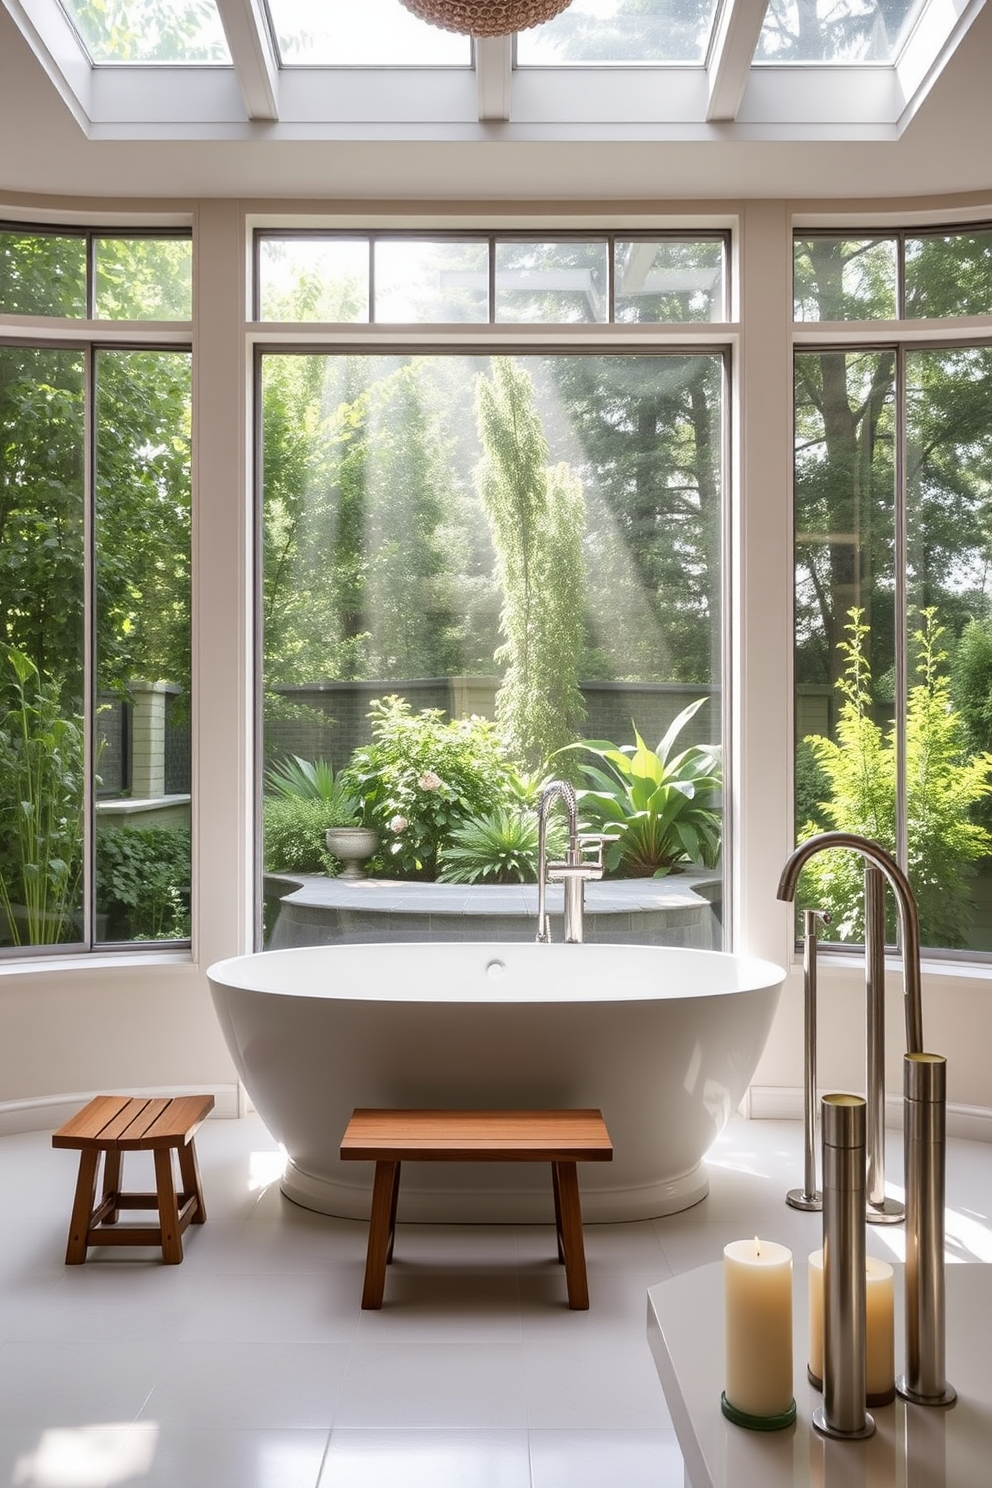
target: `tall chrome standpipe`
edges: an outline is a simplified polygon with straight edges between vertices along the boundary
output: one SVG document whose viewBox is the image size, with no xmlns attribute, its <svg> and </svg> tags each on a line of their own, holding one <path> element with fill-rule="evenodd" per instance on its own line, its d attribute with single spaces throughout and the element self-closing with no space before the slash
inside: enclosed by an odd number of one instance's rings
<svg viewBox="0 0 992 1488">
<path fill-rule="evenodd" d="M 869 1438 L 875 1431 L 875 1421 L 866 1408 L 865 1132 L 866 1102 L 859 1096 L 836 1094 L 823 1097 L 821 1112 L 823 1159 L 823 1238 L 824 1346 L 823 1403 L 812 1415 L 812 1425 L 824 1436 L 847 1440 Z"/>
<path fill-rule="evenodd" d="M 907 1219 L 905 1285 L 907 1369 L 896 1381 L 897 1392 L 908 1401 L 921 1405 L 944 1406 L 953 1404 L 957 1394 L 945 1378 L 945 1302 L 944 1221 L 946 1153 L 946 1061 L 942 1056 L 923 1053 L 908 1053 L 904 1060 L 904 1120 L 906 1211 Z"/>
<path fill-rule="evenodd" d="M 816 1010 L 817 928 L 819 923 L 830 924 L 830 915 L 822 911 L 807 909 L 804 914 L 804 1186 L 800 1189 L 788 1190 L 785 1202 L 797 1209 L 810 1212 L 822 1210 L 822 1195 L 816 1185 Z"/>
<path fill-rule="evenodd" d="M 867 1157 L 866 1217 L 872 1224 L 898 1223 L 904 1218 L 905 1209 L 902 1203 L 885 1195 L 884 1153 L 885 1149 L 885 880 L 882 869 L 866 860 L 864 872 L 865 901 L 866 1001 L 867 1012 L 866 1035 Z"/>
<path fill-rule="evenodd" d="M 885 972 L 884 884 L 887 879 L 895 894 L 899 915 L 903 968 L 906 1044 L 908 1051 L 922 1050 L 921 964 L 918 910 L 908 879 L 885 849 L 860 835 L 844 831 L 832 831 L 816 835 L 798 846 L 785 863 L 777 890 L 779 899 L 793 901 L 801 870 L 810 859 L 823 851 L 839 848 L 857 851 L 865 861 L 865 910 L 867 1025 L 866 1071 L 867 1107 L 868 1187 L 866 1197 L 866 1218 L 873 1223 L 893 1223 L 903 1219 L 904 1207 L 884 1194 L 884 1008 Z"/>
</svg>

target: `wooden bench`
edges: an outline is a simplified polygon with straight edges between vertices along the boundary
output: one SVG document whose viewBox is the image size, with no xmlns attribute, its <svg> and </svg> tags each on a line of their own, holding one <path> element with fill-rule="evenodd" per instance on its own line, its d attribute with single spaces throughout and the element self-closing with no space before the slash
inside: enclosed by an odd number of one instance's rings
<svg viewBox="0 0 992 1488">
<path fill-rule="evenodd" d="M 392 1257 L 401 1166 L 402 1161 L 488 1162 L 497 1161 L 551 1162 L 559 1262 L 564 1263 L 569 1307 L 575 1310 L 588 1310 L 589 1302 L 576 1165 L 578 1161 L 612 1161 L 613 1149 L 601 1112 L 596 1109 L 495 1111 L 481 1110 L 420 1110 L 359 1108 L 354 1111 L 341 1143 L 340 1158 L 373 1160 L 375 1167 L 362 1309 L 378 1309 L 382 1305 L 386 1267 Z"/>
<path fill-rule="evenodd" d="M 53 1147 L 79 1150 L 81 1155 L 65 1260 L 66 1264 L 83 1264 L 91 1245 L 160 1245 L 164 1263 L 177 1264 L 183 1260 L 182 1235 L 190 1223 L 204 1224 L 206 1216 L 193 1136 L 215 1103 L 212 1094 L 148 1099 L 103 1095 L 96 1097 L 52 1135 Z M 125 1193 L 120 1187 L 123 1154 L 129 1151 L 153 1152 L 156 1193 Z M 158 1210 L 159 1225 L 124 1226 L 116 1223 L 121 1210 Z M 172 1152 L 177 1152 L 183 1190 L 177 1194 L 173 1171 Z M 100 1154 L 104 1156 L 104 1174 L 100 1201 L 95 1201 Z"/>
</svg>

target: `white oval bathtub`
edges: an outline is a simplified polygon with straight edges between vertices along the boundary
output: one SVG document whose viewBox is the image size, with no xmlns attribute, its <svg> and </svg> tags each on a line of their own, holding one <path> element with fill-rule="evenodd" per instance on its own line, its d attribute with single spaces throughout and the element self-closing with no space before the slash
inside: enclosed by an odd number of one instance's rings
<svg viewBox="0 0 992 1488">
<path fill-rule="evenodd" d="M 339 1141 L 355 1106 L 520 1108 L 599 1107 L 616 1149 L 613 1164 L 587 1164 L 578 1170 L 584 1217 L 591 1221 L 642 1219 L 677 1212 L 706 1197 L 707 1181 L 701 1159 L 741 1100 L 765 1045 L 785 972 L 770 962 L 722 953 L 664 947 L 477 942 L 322 946 L 265 952 L 218 962 L 208 972 L 216 1012 L 241 1078 L 262 1120 L 289 1155 L 282 1187 L 289 1198 L 311 1209 L 346 1217 L 368 1218 L 372 1165 L 339 1162 Z M 408 1164 L 404 1171 L 399 1216 L 408 1220 L 545 1222 L 551 1215 L 550 1181 L 541 1164 Z"/>
</svg>

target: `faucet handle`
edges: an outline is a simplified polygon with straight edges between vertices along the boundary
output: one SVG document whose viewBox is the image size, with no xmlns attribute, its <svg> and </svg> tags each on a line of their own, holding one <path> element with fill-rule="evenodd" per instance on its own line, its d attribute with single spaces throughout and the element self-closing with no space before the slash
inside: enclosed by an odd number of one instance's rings
<svg viewBox="0 0 992 1488">
<path fill-rule="evenodd" d="M 606 833 L 580 833 L 577 839 L 581 856 L 587 848 L 594 849 L 592 856 L 583 859 L 590 865 L 604 869 L 603 855 L 606 845 L 619 840 L 619 835 Z"/>
</svg>

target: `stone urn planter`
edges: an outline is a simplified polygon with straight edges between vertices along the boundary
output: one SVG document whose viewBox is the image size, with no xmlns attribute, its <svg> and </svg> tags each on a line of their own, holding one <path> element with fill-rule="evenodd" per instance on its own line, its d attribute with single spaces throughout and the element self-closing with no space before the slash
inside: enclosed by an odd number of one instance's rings
<svg viewBox="0 0 992 1488">
<path fill-rule="evenodd" d="M 326 829 L 325 838 L 327 850 L 344 864 L 340 876 L 344 879 L 358 879 L 366 877 L 363 863 L 374 854 L 378 846 L 379 836 L 375 829 L 359 826 L 343 826 Z"/>
</svg>

